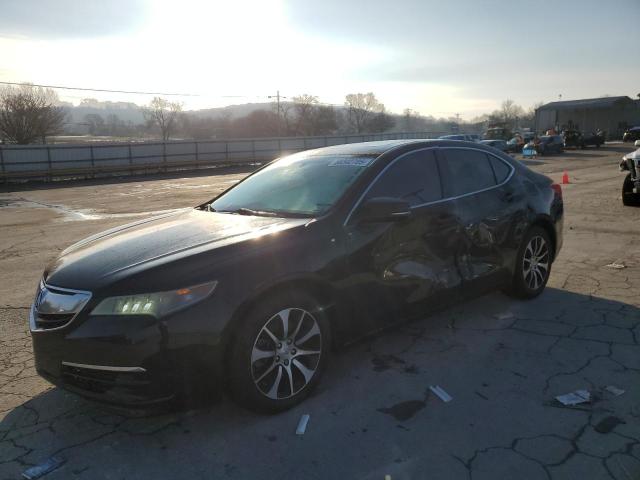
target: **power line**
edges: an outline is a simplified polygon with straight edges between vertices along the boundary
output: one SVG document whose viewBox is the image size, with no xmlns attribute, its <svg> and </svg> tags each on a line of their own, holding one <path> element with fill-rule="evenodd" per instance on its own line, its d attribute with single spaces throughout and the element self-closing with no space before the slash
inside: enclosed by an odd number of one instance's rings
<svg viewBox="0 0 640 480">
<path fill-rule="evenodd" d="M 206 95 L 190 93 L 180 93 L 158 92 L 136 91 L 91 88 L 85 87 L 75 87 L 26 83 L 0 81 L 0 84 L 7 85 L 12 85 L 16 86 L 27 85 L 38 87 L 76 91 L 88 91 L 95 92 L 118 93 L 128 94 L 147 95 L 181 96 L 194 97 L 213 97 L 212 95 Z M 214 97 L 218 98 L 250 98 L 248 97 L 264 98 L 264 96 L 250 95 L 220 95 Z"/>
<path fill-rule="evenodd" d="M 26 83 L 10 82 L 0 81 L 0 84 L 17 86 L 26 85 L 47 88 L 66 90 L 91 91 L 96 92 L 119 93 L 131 94 L 148 95 L 182 96 L 201 96 L 197 94 L 179 93 L 155 92 L 133 91 L 120 90 L 102 89 L 79 87 L 60 86 L 37 84 Z"/>
<path fill-rule="evenodd" d="M 75 87 L 55 85 L 37 84 L 22 82 L 14 82 L 0 81 L 0 85 L 22 86 L 23 85 L 64 90 L 77 91 L 84 91 L 110 93 L 134 94 L 141 95 L 151 95 L 182 96 L 212 98 L 266 98 L 270 99 L 274 98 L 287 99 L 288 97 L 277 95 L 217 95 L 190 93 L 159 92 L 137 91 L 92 88 L 86 87 Z M 318 101 L 317 104 L 321 105 L 339 107 L 344 105 Z M 72 97 L 75 98 L 83 98 L 81 97 Z"/>
</svg>

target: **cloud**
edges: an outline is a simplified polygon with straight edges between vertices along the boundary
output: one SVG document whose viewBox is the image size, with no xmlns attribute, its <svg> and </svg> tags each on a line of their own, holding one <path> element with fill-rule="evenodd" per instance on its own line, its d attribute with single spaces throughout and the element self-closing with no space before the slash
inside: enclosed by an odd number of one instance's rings
<svg viewBox="0 0 640 480">
<path fill-rule="evenodd" d="M 143 23 L 147 6 L 143 0 L 17 0 L 3 2 L 0 18 L 0 35 L 7 37 L 42 39 L 88 38 L 120 34 L 134 30 Z"/>
</svg>

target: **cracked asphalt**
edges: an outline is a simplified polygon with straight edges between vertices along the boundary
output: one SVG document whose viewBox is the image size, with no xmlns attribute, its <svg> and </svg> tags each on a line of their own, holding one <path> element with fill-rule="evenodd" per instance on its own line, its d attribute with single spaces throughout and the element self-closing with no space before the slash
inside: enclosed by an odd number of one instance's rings
<svg viewBox="0 0 640 480">
<path fill-rule="evenodd" d="M 337 351 L 318 389 L 304 404 L 276 416 L 261 416 L 243 410 L 224 398 L 201 409 L 143 416 L 106 408 L 49 385 L 35 374 L 26 312 L 45 263 L 69 244 L 85 236 L 156 211 L 193 205 L 208 199 L 246 174 L 242 169 L 176 177 L 155 177 L 23 187 L 0 194 L 0 479 L 17 479 L 25 469 L 58 454 L 67 461 L 45 479 L 293 478 L 432 479 L 639 479 L 640 469 L 640 208 L 623 207 L 619 198 L 623 175 L 617 171 L 618 159 L 632 147 L 613 144 L 599 150 L 591 149 L 531 161 L 529 166 L 558 180 L 566 169 L 572 183 L 563 187 L 566 209 L 564 246 L 554 266 L 547 291 L 531 302 L 516 301 L 496 292 Z M 593 401 L 567 409 L 553 398 L 578 389 L 589 389 Z M 304 436 L 294 435 L 298 419 L 307 412 L 311 417 Z M 438 385 L 454 398 L 447 404 L 429 391 L 429 385 Z M 626 391 L 618 397 L 604 389 L 610 384 Z M 614 262 L 625 268 L 607 267 Z"/>
</svg>

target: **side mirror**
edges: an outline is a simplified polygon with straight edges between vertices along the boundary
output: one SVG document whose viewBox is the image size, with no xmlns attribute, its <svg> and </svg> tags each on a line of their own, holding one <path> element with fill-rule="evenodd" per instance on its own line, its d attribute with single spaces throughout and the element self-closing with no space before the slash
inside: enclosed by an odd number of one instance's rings
<svg viewBox="0 0 640 480">
<path fill-rule="evenodd" d="M 358 223 L 396 222 L 410 217 L 411 213 L 410 204 L 406 201 L 401 199 L 389 197 L 376 197 L 368 200 L 359 206 L 354 217 Z"/>
</svg>

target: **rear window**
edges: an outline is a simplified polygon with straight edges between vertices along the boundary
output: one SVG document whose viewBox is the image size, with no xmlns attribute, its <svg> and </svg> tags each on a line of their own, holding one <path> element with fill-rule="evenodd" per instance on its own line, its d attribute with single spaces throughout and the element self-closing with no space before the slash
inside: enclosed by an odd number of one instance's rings
<svg viewBox="0 0 640 480">
<path fill-rule="evenodd" d="M 498 184 L 504 182 L 508 176 L 511 170 L 506 163 L 491 155 L 488 156 L 494 172 L 496 180 Z"/>
<path fill-rule="evenodd" d="M 442 156 L 439 160 L 440 171 L 442 178 L 443 188 L 445 197 L 454 197 L 482 190 L 496 185 L 496 178 L 492 167 L 486 154 L 482 152 L 474 150 L 458 149 L 441 149 Z"/>
</svg>

